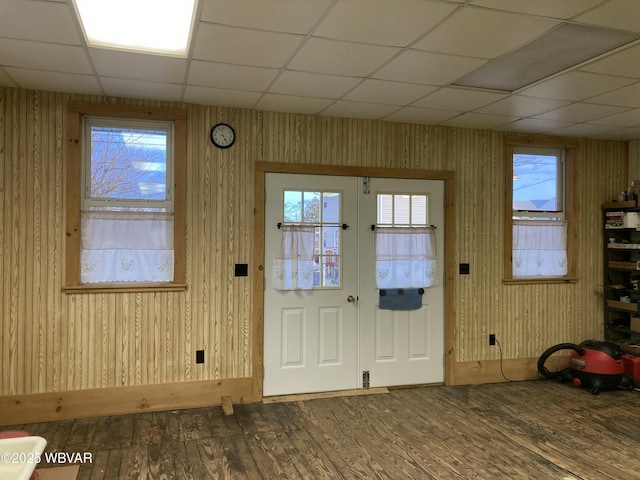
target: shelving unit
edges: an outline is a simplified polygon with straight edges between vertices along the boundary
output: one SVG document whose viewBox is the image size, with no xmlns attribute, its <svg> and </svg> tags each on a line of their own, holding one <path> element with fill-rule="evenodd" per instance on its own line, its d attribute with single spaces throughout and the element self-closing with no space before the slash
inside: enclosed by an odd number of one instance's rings
<svg viewBox="0 0 640 480">
<path fill-rule="evenodd" d="M 621 202 L 611 202 L 603 205 L 604 268 L 604 286 L 605 296 L 604 319 L 604 337 L 608 340 L 625 342 L 634 341 L 640 342 L 640 208 L 636 200 Z"/>
</svg>

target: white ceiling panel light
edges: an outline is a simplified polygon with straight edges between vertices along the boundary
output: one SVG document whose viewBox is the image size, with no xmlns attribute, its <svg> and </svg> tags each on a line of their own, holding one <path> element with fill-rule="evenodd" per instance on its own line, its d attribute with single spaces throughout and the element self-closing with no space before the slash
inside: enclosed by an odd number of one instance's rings
<svg viewBox="0 0 640 480">
<path fill-rule="evenodd" d="M 492 61 L 454 82 L 456 85 L 467 86 L 512 92 L 576 65 L 596 57 L 640 38 L 639 34 L 630 32 L 573 24 L 562 24 L 520 48 Z"/>
<path fill-rule="evenodd" d="M 157 54 L 183 57 L 187 55 L 190 38 L 194 22 L 197 0 L 73 0 L 87 43 L 91 47 L 127 50 Z"/>
</svg>

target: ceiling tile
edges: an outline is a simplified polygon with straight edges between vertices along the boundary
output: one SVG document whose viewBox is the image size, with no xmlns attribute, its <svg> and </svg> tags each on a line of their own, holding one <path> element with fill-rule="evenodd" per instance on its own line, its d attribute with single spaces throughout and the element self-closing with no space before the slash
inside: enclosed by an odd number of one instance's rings
<svg viewBox="0 0 640 480">
<path fill-rule="evenodd" d="M 377 0 L 373 2 L 369 0 L 351 0 L 336 3 L 327 16 L 314 32 L 314 36 L 328 38 L 383 45 L 388 45 L 405 47 L 423 35 L 454 11 L 459 6 L 440 2 L 420 0 Z"/>
<path fill-rule="evenodd" d="M 606 126 L 590 124 L 579 123 L 548 132 L 554 135 L 577 137 L 593 137 L 591 136 L 602 135 L 617 130 L 617 127 Z"/>
<path fill-rule="evenodd" d="M 640 127 L 634 127 L 630 128 L 626 128 L 609 132 L 594 135 L 593 138 L 597 138 L 610 140 L 623 141 L 629 141 L 633 140 L 640 139 Z"/>
<path fill-rule="evenodd" d="M 182 101 L 183 88 L 181 84 L 173 84 L 132 80 L 127 80 L 119 78 L 104 77 L 100 77 L 100 81 L 102 85 L 106 95 L 166 101 Z"/>
<path fill-rule="evenodd" d="M 13 87 L 17 87 L 16 83 L 12 80 L 2 67 L 0 67 L 0 85 L 2 86 Z"/>
<path fill-rule="evenodd" d="M 386 104 L 395 105 L 407 105 L 419 99 L 437 88 L 432 86 L 410 84 L 371 79 L 366 79 L 344 97 L 345 100 Z"/>
<path fill-rule="evenodd" d="M 253 108 L 259 99 L 261 94 L 257 92 L 243 92 L 225 89 L 204 87 L 200 86 L 186 85 L 184 96 L 184 101 L 188 103 L 207 105 L 214 105 L 223 107 L 246 108 Z"/>
<path fill-rule="evenodd" d="M 184 81 L 186 71 L 187 59 L 154 55 L 150 55 L 121 51 L 91 48 L 90 55 L 97 73 L 102 76 L 116 77 L 170 83 L 180 83 Z"/>
<path fill-rule="evenodd" d="M 627 111 L 595 120 L 590 123 L 601 125 L 617 126 L 626 127 L 633 127 L 640 126 L 640 108 L 636 109 L 628 110 Z"/>
<path fill-rule="evenodd" d="M 460 10 L 413 46 L 413 48 L 437 52 L 460 55 L 493 59 L 527 42 L 559 24 L 557 20 L 488 10 L 477 8 L 467 7 Z M 510 27 L 504 29 L 505 24 Z"/>
<path fill-rule="evenodd" d="M 373 75 L 374 78 L 404 82 L 442 86 L 450 83 L 465 74 L 481 66 L 485 61 L 479 59 L 433 53 L 416 50 L 407 50 L 399 55 Z"/>
<path fill-rule="evenodd" d="M 19 84 L 21 88 L 27 89 L 49 91 L 55 91 L 81 94 L 98 95 L 102 95 L 103 92 L 95 77 L 91 75 L 87 75 L 68 73 L 37 71 L 8 67 L 4 70 Z"/>
<path fill-rule="evenodd" d="M 93 73 L 85 52 L 82 47 L 56 44 L 8 39 L 0 38 L 0 58 L 3 66 L 72 73 L 89 74 Z"/>
<path fill-rule="evenodd" d="M 333 116 L 350 118 L 369 119 L 373 120 L 382 118 L 383 117 L 398 109 L 398 106 L 369 103 L 354 102 L 339 100 L 320 113 L 322 116 Z"/>
<path fill-rule="evenodd" d="M 504 116 L 498 115 L 489 115 L 476 113 L 470 112 L 472 113 L 464 113 L 441 123 L 442 125 L 461 128 L 486 129 L 493 129 L 500 126 L 517 120 L 517 117 Z"/>
<path fill-rule="evenodd" d="M 529 0 L 472 0 L 470 4 L 479 6 L 509 11 L 529 14 L 555 18 L 568 19 L 589 9 L 601 3 L 604 0 L 537 0 L 533 1 Z"/>
<path fill-rule="evenodd" d="M 635 80 L 578 71 L 572 71 L 523 89 L 517 93 L 530 96 L 546 97 L 552 99 L 569 100 L 578 101 L 617 89 L 635 82 Z"/>
<path fill-rule="evenodd" d="M 584 71 L 635 78 L 640 78 L 640 62 L 637 61 L 640 56 L 640 45 L 635 45 L 587 64 L 580 67 L 580 70 Z"/>
<path fill-rule="evenodd" d="M 288 95 L 313 97 L 328 98 L 336 99 L 342 96 L 362 80 L 354 77 L 349 77 L 302 72 L 292 71 L 283 71 L 276 79 L 272 86 L 268 89 L 270 93 L 276 93 Z"/>
<path fill-rule="evenodd" d="M 546 112 L 535 117 L 536 118 L 579 123 L 586 122 L 614 114 L 621 113 L 627 109 L 623 107 L 619 107 L 603 105 L 599 105 L 584 103 L 575 103 L 553 110 Z"/>
<path fill-rule="evenodd" d="M 318 114 L 335 101 L 333 100 L 291 96 L 275 94 L 266 94 L 258 103 L 255 108 L 268 111 L 273 111 L 289 113 L 308 114 Z"/>
<path fill-rule="evenodd" d="M 200 23 L 196 36 L 194 49 L 193 58 L 218 62 L 256 66 L 280 68 L 284 65 L 298 47 L 304 37 L 298 35 L 260 31 Z"/>
<path fill-rule="evenodd" d="M 438 124 L 459 114 L 459 112 L 450 111 L 425 108 L 409 107 L 405 107 L 383 118 L 386 121 L 425 124 Z"/>
<path fill-rule="evenodd" d="M 524 118 L 513 122 L 500 126 L 500 130 L 516 132 L 537 133 L 542 133 L 571 125 L 569 122 L 561 122 L 553 120 L 532 118 Z"/>
<path fill-rule="evenodd" d="M 611 0 L 581 15 L 577 16 L 574 20 L 581 22 L 621 29 L 636 32 L 640 32 L 640 3 L 636 0 Z"/>
<path fill-rule="evenodd" d="M 227 0 L 204 0 L 202 8 L 202 20 L 206 22 L 264 30 L 302 34 L 306 34 L 318 21 L 333 0 L 281 0 L 275 1 Z"/>
<path fill-rule="evenodd" d="M 364 77 L 369 75 L 387 62 L 401 50 L 397 48 L 386 47 L 315 38 L 310 38 L 304 45 L 289 64 L 288 68 L 302 71 L 340 75 Z"/>
<path fill-rule="evenodd" d="M 280 70 L 274 69 L 217 63 L 193 60 L 190 64 L 187 83 L 193 85 L 231 89 L 261 91 L 267 89 Z"/>
<path fill-rule="evenodd" d="M 413 106 L 441 109 L 455 110 L 461 112 L 475 109 L 507 97 L 507 94 L 478 90 L 449 87 L 440 89 L 424 98 L 416 102 Z"/>
<path fill-rule="evenodd" d="M 640 107 L 640 82 L 615 90 L 605 94 L 589 98 L 587 102 L 591 103 L 607 105 L 614 105 L 626 107 Z"/>
<path fill-rule="evenodd" d="M 74 45 L 80 45 L 82 41 L 82 35 L 72 16 L 72 9 L 65 3 L 28 1 L 22 0 L 3 0 L 0 9 L 0 35 L 7 38 L 22 39 Z"/>
<path fill-rule="evenodd" d="M 544 112 L 562 107 L 571 102 L 565 101 L 518 95 L 511 95 L 490 105 L 475 110 L 480 113 L 503 115 L 508 115 L 522 117 L 527 117 L 540 114 Z"/>
</svg>

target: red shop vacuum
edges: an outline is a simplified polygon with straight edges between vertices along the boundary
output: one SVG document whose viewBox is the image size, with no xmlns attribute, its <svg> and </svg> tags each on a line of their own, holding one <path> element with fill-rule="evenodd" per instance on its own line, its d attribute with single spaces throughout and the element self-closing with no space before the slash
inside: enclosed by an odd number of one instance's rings
<svg viewBox="0 0 640 480">
<path fill-rule="evenodd" d="M 561 382 L 572 382 L 573 386 L 590 388 L 592 394 L 597 395 L 600 391 L 617 389 L 630 390 L 640 387 L 640 382 L 632 376 L 625 372 L 625 365 L 623 359 L 623 352 L 616 343 L 605 341 L 588 340 L 578 344 L 564 343 L 553 346 L 544 352 L 538 360 L 538 371 L 544 378 L 557 380 Z M 572 350 L 569 363 L 569 368 L 557 371 L 549 371 L 544 364 L 551 355 L 562 350 Z"/>
</svg>

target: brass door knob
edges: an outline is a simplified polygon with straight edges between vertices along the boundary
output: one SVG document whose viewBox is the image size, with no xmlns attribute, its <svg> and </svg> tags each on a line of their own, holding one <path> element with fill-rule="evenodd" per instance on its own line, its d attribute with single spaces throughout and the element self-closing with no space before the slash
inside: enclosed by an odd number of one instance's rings
<svg viewBox="0 0 640 480">
<path fill-rule="evenodd" d="M 356 297 L 352 296 L 354 295 L 350 295 L 347 297 L 347 301 L 350 303 L 355 303 L 356 301 Z"/>
</svg>

